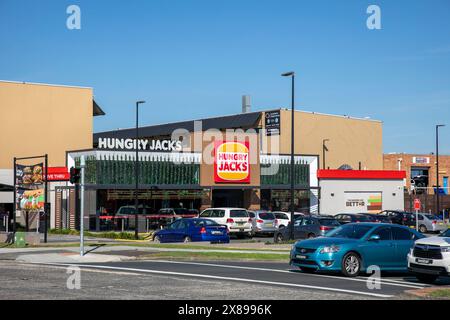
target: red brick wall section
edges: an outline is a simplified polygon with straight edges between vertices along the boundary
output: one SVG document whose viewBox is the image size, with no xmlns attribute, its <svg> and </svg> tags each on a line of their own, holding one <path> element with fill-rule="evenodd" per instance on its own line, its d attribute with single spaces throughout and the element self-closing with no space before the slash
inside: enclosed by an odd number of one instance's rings
<svg viewBox="0 0 450 320">
<path fill-rule="evenodd" d="M 429 155 L 412 154 L 408 154 L 400 153 L 398 154 L 384 154 L 383 159 L 383 170 L 398 170 L 398 160 L 401 159 L 401 170 L 406 170 L 406 185 L 409 191 L 410 189 L 411 171 L 411 167 L 420 167 L 429 168 L 429 186 L 431 187 L 436 185 L 436 159 L 435 155 L 427 154 Z M 439 184 L 442 188 L 443 182 L 443 177 L 450 177 L 450 155 L 439 155 L 439 170 L 440 174 L 439 179 Z M 421 164 L 413 163 L 413 157 L 417 157 L 430 158 L 429 164 Z M 429 193 L 434 193 L 433 189 L 429 189 Z"/>
</svg>

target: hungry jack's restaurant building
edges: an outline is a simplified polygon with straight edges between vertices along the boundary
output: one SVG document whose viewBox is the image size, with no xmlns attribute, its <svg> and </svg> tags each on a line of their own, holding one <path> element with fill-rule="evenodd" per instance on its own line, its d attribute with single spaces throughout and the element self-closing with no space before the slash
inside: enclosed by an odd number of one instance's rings
<svg viewBox="0 0 450 320">
<path fill-rule="evenodd" d="M 154 213 L 163 208 L 181 208 L 201 210 L 210 207 L 241 207 L 253 210 L 261 209 L 287 211 L 289 207 L 290 187 L 290 110 L 277 109 L 268 111 L 243 113 L 229 116 L 143 127 L 139 128 L 139 212 L 146 214 Z M 319 189 L 317 176 L 324 139 L 328 139 L 336 145 L 347 144 L 347 150 L 353 147 L 355 151 L 351 153 L 329 147 L 334 151 L 327 154 L 327 166 L 350 165 L 366 169 L 382 169 L 381 142 L 381 122 L 377 121 L 295 111 L 296 128 L 295 153 L 295 211 L 316 214 L 319 209 Z M 85 225 L 95 228 L 95 217 L 112 217 L 134 206 L 135 174 L 135 128 L 94 133 L 93 149 L 66 151 L 67 167 L 78 166 L 82 154 L 86 159 Z M 75 192 L 72 186 L 56 188 L 55 215 L 55 228 L 76 227 L 78 223 L 74 218 L 76 209 Z M 363 127 L 360 135 L 350 135 L 359 126 Z"/>
<path fill-rule="evenodd" d="M 280 108 L 266 111 L 249 112 L 249 104 L 245 102 L 241 113 L 235 115 L 141 127 L 139 131 L 139 196 L 140 211 L 153 213 L 162 208 L 201 209 L 212 206 L 236 206 L 254 209 L 288 210 L 289 186 L 291 115 L 290 110 Z M 93 117 L 105 114 L 94 100 L 92 88 L 5 81 L 0 81 L 0 112 L 3 118 L 15 120 L 4 124 L 16 137 L 3 141 L 0 157 L 0 214 L 5 214 L 11 222 L 14 194 L 13 158 L 49 154 L 46 179 L 50 182 L 47 194 L 50 204 L 50 228 L 78 228 L 80 211 L 75 186 L 68 182 L 68 168 L 78 164 L 81 154 L 86 157 L 85 225 L 89 227 L 89 218 L 127 212 L 134 203 L 134 148 L 135 128 L 93 133 Z M 382 125 L 380 121 L 301 111 L 295 111 L 295 210 L 305 212 L 318 212 L 320 191 L 317 180 L 317 170 L 325 168 L 336 169 L 342 167 L 366 170 L 379 170 L 383 168 L 382 147 Z M 59 121 L 49 121 L 32 135 L 39 143 L 17 145 L 17 141 L 29 141 L 29 132 L 15 130 L 16 123 L 23 120 L 22 114 L 40 110 L 50 119 L 59 119 Z M 20 165 L 34 165 L 21 160 Z M 16 216 L 22 215 L 19 209 Z"/>
</svg>

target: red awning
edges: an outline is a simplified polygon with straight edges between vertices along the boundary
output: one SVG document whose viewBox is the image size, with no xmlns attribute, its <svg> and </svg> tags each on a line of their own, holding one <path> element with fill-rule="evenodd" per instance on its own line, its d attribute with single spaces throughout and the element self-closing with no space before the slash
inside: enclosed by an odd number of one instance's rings
<svg viewBox="0 0 450 320">
<path fill-rule="evenodd" d="M 377 179 L 384 180 L 382 179 L 397 180 L 401 180 L 406 178 L 406 171 L 388 170 L 325 170 L 321 169 L 323 170 L 318 170 L 317 177 L 320 179 Z"/>
</svg>

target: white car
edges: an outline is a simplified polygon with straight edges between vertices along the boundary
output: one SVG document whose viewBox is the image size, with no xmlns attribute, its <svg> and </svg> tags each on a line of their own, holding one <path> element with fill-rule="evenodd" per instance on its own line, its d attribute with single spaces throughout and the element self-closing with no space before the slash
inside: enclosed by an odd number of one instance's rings
<svg viewBox="0 0 450 320">
<path fill-rule="evenodd" d="M 407 257 L 408 261 L 408 270 L 416 275 L 419 280 L 426 283 L 432 283 L 440 276 L 450 276 L 450 228 L 438 236 L 420 239 L 416 241 L 413 247 Z"/>
<path fill-rule="evenodd" d="M 278 228 L 281 229 L 287 227 L 291 219 L 291 213 L 289 212 L 276 211 L 272 212 L 275 216 L 278 222 Z M 297 212 L 294 213 L 294 218 L 295 220 L 299 218 L 300 217 L 304 216 L 304 214 Z"/>
<path fill-rule="evenodd" d="M 251 220 L 248 213 L 246 209 L 240 208 L 210 208 L 206 209 L 199 214 L 199 218 L 206 218 L 214 221 L 222 225 L 227 225 L 230 235 L 233 234 L 239 237 L 244 237 L 246 236 L 251 237 L 252 233 L 252 225 Z"/>
</svg>

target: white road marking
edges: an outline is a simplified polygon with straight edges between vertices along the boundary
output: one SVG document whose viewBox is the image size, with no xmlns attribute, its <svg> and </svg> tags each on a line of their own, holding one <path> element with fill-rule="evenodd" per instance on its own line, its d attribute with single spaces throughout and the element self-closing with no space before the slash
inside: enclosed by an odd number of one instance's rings
<svg viewBox="0 0 450 320">
<path fill-rule="evenodd" d="M 201 278 L 221 280 L 234 281 L 242 282 L 280 286 L 293 287 L 319 290 L 336 292 L 369 296 L 381 298 L 387 298 L 394 297 L 391 295 L 380 294 L 361 291 L 342 289 L 327 287 L 307 285 L 296 284 L 279 282 L 259 280 L 231 277 L 215 276 L 211 275 L 187 273 L 166 271 L 156 270 L 152 270 L 133 268 L 110 266 L 95 265 L 73 264 L 69 265 L 76 266 L 82 268 L 94 268 L 109 270 L 119 270 L 135 272 L 159 274 L 179 276 L 183 276 Z M 67 265 L 69 264 L 51 263 L 36 263 L 42 265 Z"/>
<path fill-rule="evenodd" d="M 254 267 L 250 267 L 231 265 L 226 265 L 205 263 L 189 262 L 174 261 L 166 260 L 151 260 L 150 262 L 170 263 L 177 264 L 183 264 L 196 265 L 216 267 L 229 268 L 240 269 L 253 270 L 275 272 L 288 273 L 292 273 L 296 270 L 287 270 L 264 268 Z M 397 286 L 410 288 L 421 289 L 427 286 L 426 285 L 386 279 L 380 279 L 381 284 L 392 286 Z M 353 278 L 334 276 L 319 274 L 307 274 L 307 276 L 330 278 L 342 280 L 347 281 L 366 282 L 371 278 L 367 277 L 363 277 Z"/>
</svg>

